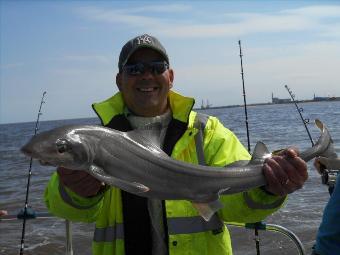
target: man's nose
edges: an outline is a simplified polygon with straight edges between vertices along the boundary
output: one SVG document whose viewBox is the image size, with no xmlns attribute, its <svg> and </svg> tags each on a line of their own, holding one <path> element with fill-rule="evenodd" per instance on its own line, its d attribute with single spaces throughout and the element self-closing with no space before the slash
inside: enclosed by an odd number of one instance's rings
<svg viewBox="0 0 340 255">
<path fill-rule="evenodd" d="M 141 78 L 144 79 L 152 79 L 154 78 L 154 74 L 152 70 L 153 69 L 149 67 L 145 67 L 144 71 Z"/>
</svg>

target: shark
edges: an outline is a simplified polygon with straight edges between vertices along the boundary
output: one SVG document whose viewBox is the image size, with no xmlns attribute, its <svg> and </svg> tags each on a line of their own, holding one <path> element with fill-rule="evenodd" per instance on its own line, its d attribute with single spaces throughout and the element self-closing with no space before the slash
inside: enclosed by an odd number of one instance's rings
<svg viewBox="0 0 340 255">
<path fill-rule="evenodd" d="M 214 213 L 222 207 L 219 197 L 221 195 L 238 193 L 254 188 L 266 185 L 266 181 L 262 169 L 265 159 L 272 156 L 266 145 L 259 141 L 255 147 L 250 160 L 244 164 L 234 164 L 224 167 L 204 166 L 180 161 L 172 158 L 162 151 L 156 141 L 145 136 L 138 130 L 123 132 L 96 125 L 69 125 L 59 127 L 37 134 L 21 148 L 22 152 L 29 157 L 40 160 L 40 164 L 63 167 L 74 170 L 85 171 L 106 184 L 117 187 L 122 190 L 144 197 L 165 200 L 190 200 L 194 206 L 205 220 L 209 220 Z M 320 137 L 314 146 L 300 153 L 301 159 L 308 161 L 317 156 L 328 155 L 333 148 L 330 134 L 326 126 L 319 120 L 315 120 L 315 124 L 320 130 Z"/>
</svg>

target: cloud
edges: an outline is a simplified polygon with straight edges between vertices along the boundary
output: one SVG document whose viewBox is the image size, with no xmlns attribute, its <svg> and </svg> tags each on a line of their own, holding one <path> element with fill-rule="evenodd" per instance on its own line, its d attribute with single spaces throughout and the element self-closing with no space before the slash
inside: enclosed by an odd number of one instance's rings
<svg viewBox="0 0 340 255">
<path fill-rule="evenodd" d="M 192 8 L 190 5 L 182 4 L 170 4 L 168 5 L 151 5 L 140 7 L 131 8 L 125 9 L 120 9 L 121 12 L 140 13 L 151 12 L 173 13 L 186 12 L 192 10 Z"/>
<path fill-rule="evenodd" d="M 116 9 L 114 10 L 99 8 L 86 7 L 78 9 L 78 12 L 87 18 L 99 21 L 113 23 L 122 23 L 128 26 L 148 29 L 152 28 L 151 32 L 161 35 L 174 38 L 200 38 L 223 37 L 237 37 L 257 33 L 276 33 L 312 30 L 323 36 L 336 36 L 340 33 L 333 28 L 326 25 L 329 18 L 340 18 L 340 6 L 337 5 L 311 6 L 275 11 L 269 13 L 257 12 L 217 13 L 209 14 L 207 9 L 205 15 L 212 17 L 210 20 L 216 20 L 217 17 L 220 22 L 202 23 L 201 15 L 198 15 L 199 10 L 195 10 L 194 6 L 174 4 L 175 5 L 152 5 L 127 9 Z M 187 11 L 190 10 L 190 15 L 178 16 L 180 15 L 165 15 L 174 12 Z M 167 13 L 160 17 L 156 17 L 159 12 Z M 199 20 L 194 20 L 196 15 Z"/>
<path fill-rule="evenodd" d="M 165 26 L 164 20 L 157 18 L 153 18 L 149 16 L 151 14 L 168 13 L 174 13 L 185 12 L 191 10 L 191 8 L 189 5 L 179 4 L 172 4 L 170 5 L 150 5 L 141 7 L 129 8 L 124 8 L 112 10 L 95 7 L 81 7 L 76 9 L 76 13 L 81 15 L 90 19 L 106 22 L 113 23 L 122 23 L 128 25 L 140 27 L 145 27 L 152 26 L 160 22 Z M 136 13 L 141 13 L 141 15 L 136 15 Z"/>
<path fill-rule="evenodd" d="M 121 11 L 117 10 L 110 10 L 98 8 L 87 7 L 83 7 L 83 8 L 78 9 L 78 13 L 90 19 L 104 22 L 113 23 L 122 23 L 126 25 L 135 26 L 139 27 L 140 26 L 149 26 L 157 22 L 159 20 L 158 19 L 140 15 L 136 15 L 125 13 Z"/>
<path fill-rule="evenodd" d="M 232 23 L 211 24 L 185 25 L 180 25 L 173 29 L 173 27 L 159 30 L 158 33 L 172 37 L 189 37 L 193 38 L 206 37 L 237 37 L 257 33 L 277 33 L 299 31 L 317 26 L 314 22 L 296 17 L 286 16 L 256 15 L 251 15 L 238 22 Z"/>
<path fill-rule="evenodd" d="M 326 93 L 333 95 L 339 95 L 340 91 L 340 79 L 337 70 L 340 65 L 340 49 L 336 42 L 331 43 L 327 41 L 322 42 L 302 43 L 284 46 L 284 51 L 278 52 L 277 46 L 267 47 L 263 46 L 259 47 L 253 47 L 246 52 L 246 57 L 244 63 L 245 81 L 247 92 L 251 102 L 265 102 L 269 101 L 271 92 L 280 97 L 287 98 L 287 90 L 286 92 L 283 85 L 288 84 L 301 99 L 311 98 L 314 93 L 322 95 Z M 229 104 L 241 104 L 242 98 L 240 95 L 234 96 L 241 91 L 241 80 L 239 59 L 235 58 L 236 62 L 232 62 L 225 64 L 215 64 L 211 62 L 206 63 L 201 61 L 196 62 L 189 66 L 184 64 L 175 69 L 176 78 L 175 81 L 175 89 L 183 90 L 187 94 L 192 95 L 196 98 L 210 98 L 213 105 L 224 105 L 227 98 Z M 191 88 L 195 85 L 195 91 Z M 233 50 L 227 48 L 226 51 Z"/>
<path fill-rule="evenodd" d="M 340 6 L 338 5 L 316 5 L 314 6 L 310 6 L 293 9 L 282 10 L 281 13 L 285 14 L 285 13 L 302 16 L 309 16 L 315 18 L 322 18 L 327 17 L 325 18 L 334 17 L 340 17 Z"/>
<path fill-rule="evenodd" d="M 11 63 L 0 65 L 0 69 L 6 70 L 10 69 L 19 68 L 17 67 L 21 67 L 25 64 L 23 63 L 19 62 L 21 63 Z"/>
<path fill-rule="evenodd" d="M 339 25 L 338 23 L 334 23 L 334 19 L 340 19 L 340 6 L 313 6 L 301 8 L 283 10 L 268 14 L 256 12 L 249 12 L 227 13 L 221 14 L 227 21 L 224 23 L 200 24 L 180 25 L 176 28 L 171 28 L 160 30 L 159 33 L 173 37 L 238 37 L 251 34 L 260 33 L 275 33 L 304 31 L 308 30 L 317 32 L 321 36 L 329 36 L 338 37 L 340 29 L 338 29 Z M 330 18 L 333 18 L 332 26 L 327 25 Z"/>
<path fill-rule="evenodd" d="M 98 55 L 67 55 L 62 58 L 62 60 L 70 61 L 83 62 L 90 63 L 88 62 L 107 63 L 111 63 L 111 58 L 107 57 L 108 56 Z"/>
<path fill-rule="evenodd" d="M 336 23 L 332 23 L 332 25 L 325 25 L 325 26 L 324 30 L 320 31 L 319 35 L 322 36 L 330 38 L 339 39 L 340 37 L 340 22 Z"/>
</svg>

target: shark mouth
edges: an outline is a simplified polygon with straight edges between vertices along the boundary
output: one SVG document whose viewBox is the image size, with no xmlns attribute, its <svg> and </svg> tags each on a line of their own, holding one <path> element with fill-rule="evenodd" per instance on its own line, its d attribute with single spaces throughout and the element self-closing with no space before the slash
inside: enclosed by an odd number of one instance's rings
<svg viewBox="0 0 340 255">
<path fill-rule="evenodd" d="M 44 166 L 52 166 L 57 167 L 57 165 L 55 164 L 53 164 L 47 161 L 41 160 L 39 160 L 39 163 Z"/>
</svg>

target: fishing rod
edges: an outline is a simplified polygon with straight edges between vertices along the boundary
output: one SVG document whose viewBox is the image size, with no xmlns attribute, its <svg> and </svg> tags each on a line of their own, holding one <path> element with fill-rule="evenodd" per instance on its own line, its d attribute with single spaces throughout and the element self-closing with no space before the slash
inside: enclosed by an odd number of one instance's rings
<svg viewBox="0 0 340 255">
<path fill-rule="evenodd" d="M 245 115 L 245 119 L 247 136 L 248 152 L 251 153 L 250 140 L 249 130 L 248 119 L 247 109 L 246 94 L 244 80 L 243 61 L 242 57 L 243 57 L 241 45 L 241 40 L 238 41 L 239 46 L 241 70 L 242 83 L 243 91 L 244 107 Z M 260 241 L 258 229 L 257 225 L 255 225 L 254 230 L 254 236 L 255 234 L 254 240 L 256 245 L 256 249 L 257 255 L 260 255 Z"/>
<path fill-rule="evenodd" d="M 251 152 L 250 143 L 249 129 L 248 122 L 247 105 L 246 98 L 246 94 L 244 80 L 243 62 L 242 57 L 241 40 L 238 41 L 239 46 L 241 66 L 241 73 L 243 89 L 244 108 L 245 114 L 245 119 L 247 135 L 248 150 L 249 154 Z"/>
<path fill-rule="evenodd" d="M 334 189 L 337 177 L 337 175 L 339 172 L 339 170 L 328 169 L 324 166 L 321 163 L 319 174 L 320 172 L 322 184 L 328 185 L 328 190 L 330 195 L 331 195 Z M 303 109 L 302 107 L 298 107 L 297 103 L 295 100 L 295 96 L 286 84 L 285 87 L 289 93 L 296 107 L 302 121 L 304 125 L 312 145 L 314 147 L 314 143 L 308 128 L 307 125 L 309 123 L 309 119 L 305 119 L 302 115 Z"/>
<path fill-rule="evenodd" d="M 29 210 L 28 205 L 28 200 L 30 184 L 30 181 L 32 173 L 32 165 L 33 159 L 31 156 L 30 161 L 28 174 L 27 181 L 26 192 L 25 205 L 24 209 L 19 212 L 18 217 L 18 218 L 22 217 L 23 221 L 22 232 L 20 250 L 20 255 L 23 255 L 24 251 L 25 233 L 26 223 L 26 219 L 33 218 L 35 217 L 34 212 L 33 210 Z M 46 90 L 42 96 L 36 121 L 35 126 L 34 136 L 36 135 L 38 130 L 39 130 L 39 123 L 40 117 L 42 114 L 41 110 L 42 108 L 43 103 L 45 103 L 44 98 L 46 94 Z"/>
<path fill-rule="evenodd" d="M 303 108 L 298 106 L 298 105 L 295 99 L 295 96 L 287 85 L 285 85 L 285 87 L 290 95 L 294 104 L 295 104 L 297 110 L 303 123 L 308 135 L 311 142 L 312 146 L 314 146 L 314 143 L 309 130 L 307 126 L 308 122 L 309 124 L 309 119 L 306 119 L 302 116 Z"/>
</svg>

